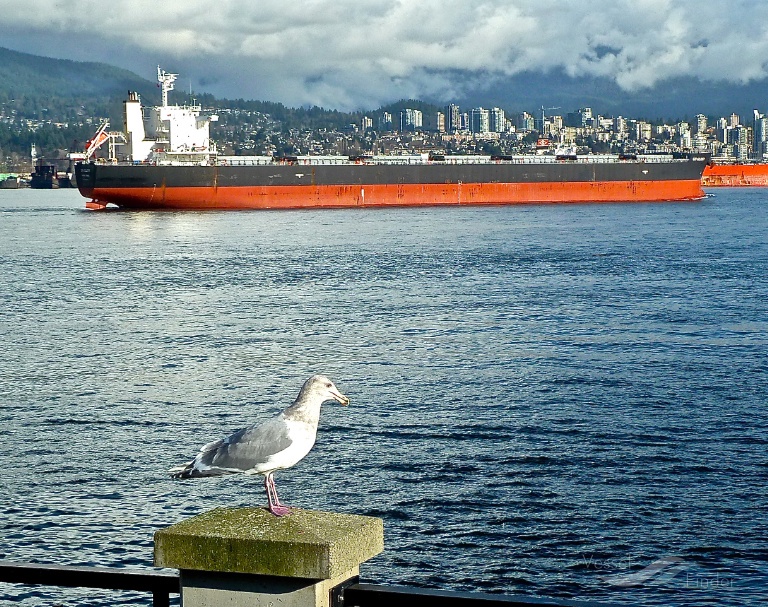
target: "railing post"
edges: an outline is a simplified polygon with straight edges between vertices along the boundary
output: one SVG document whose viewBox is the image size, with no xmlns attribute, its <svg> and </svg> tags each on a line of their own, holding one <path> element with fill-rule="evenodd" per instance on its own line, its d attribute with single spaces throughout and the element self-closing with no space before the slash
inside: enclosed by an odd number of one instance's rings
<svg viewBox="0 0 768 607">
<path fill-rule="evenodd" d="M 153 607 L 169 607 L 170 601 L 169 592 L 155 590 L 152 594 L 153 598 L 153 602 L 152 603 Z"/>
<path fill-rule="evenodd" d="M 277 517 L 260 508 L 218 508 L 155 532 L 155 566 L 180 569 L 182 604 L 186 607 L 200 607 L 256 605 L 282 607 L 330 607 L 330 593 L 333 588 L 359 575 L 359 565 L 383 550 L 383 521 L 377 518 L 295 509 L 289 516 Z"/>
</svg>

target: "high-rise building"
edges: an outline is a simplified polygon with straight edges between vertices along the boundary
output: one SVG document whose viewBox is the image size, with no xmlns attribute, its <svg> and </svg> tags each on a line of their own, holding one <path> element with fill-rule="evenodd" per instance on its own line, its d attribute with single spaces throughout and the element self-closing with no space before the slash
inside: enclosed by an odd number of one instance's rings
<svg viewBox="0 0 768 607">
<path fill-rule="evenodd" d="M 506 129 L 506 119 L 504 110 L 495 106 L 489 112 L 489 131 L 497 133 L 503 133 Z"/>
<path fill-rule="evenodd" d="M 717 136 L 718 140 L 722 143 L 728 143 L 728 132 L 729 128 L 727 119 L 723 118 L 720 118 L 717 123 Z"/>
<path fill-rule="evenodd" d="M 635 124 L 635 137 L 637 141 L 644 142 L 650 141 L 652 137 L 652 126 L 650 123 L 643 121 L 637 121 Z"/>
<path fill-rule="evenodd" d="M 730 115 L 729 122 L 729 126 L 733 128 L 739 126 L 740 122 L 740 117 L 736 114 L 734 113 Z"/>
<path fill-rule="evenodd" d="M 708 127 L 707 122 L 707 118 L 704 114 L 699 114 L 695 116 L 696 121 L 695 125 L 696 123 L 695 134 L 705 133 Z"/>
<path fill-rule="evenodd" d="M 489 133 L 489 110 L 479 107 L 471 110 L 470 117 L 470 130 L 474 133 Z"/>
<path fill-rule="evenodd" d="M 364 116 L 361 121 L 361 130 L 364 132 L 368 130 L 373 128 L 373 119 L 367 116 Z"/>
<path fill-rule="evenodd" d="M 387 112 L 383 112 L 379 119 L 379 130 L 384 131 L 391 131 L 393 126 L 391 113 Z"/>
<path fill-rule="evenodd" d="M 527 112 L 522 113 L 517 115 L 516 122 L 516 127 L 521 131 L 533 131 L 535 123 L 533 115 L 532 115 Z"/>
<path fill-rule="evenodd" d="M 449 104 L 445 109 L 445 126 L 447 131 L 453 133 L 462 130 L 461 121 L 461 114 L 459 106 L 455 104 Z"/>
<path fill-rule="evenodd" d="M 421 129 L 423 122 L 422 112 L 419 110 L 407 108 L 400 112 L 400 131 L 412 131 Z"/>
<path fill-rule="evenodd" d="M 555 138 L 559 137 L 564 125 L 564 121 L 562 116 L 553 115 L 549 118 L 546 118 L 541 125 L 540 133 L 546 137 Z"/>
<path fill-rule="evenodd" d="M 436 122 L 435 127 L 438 132 L 443 133 L 446 131 L 446 125 L 445 114 L 441 112 L 436 112 Z"/>
<path fill-rule="evenodd" d="M 768 118 L 757 110 L 754 110 L 754 121 L 753 134 L 754 140 L 753 145 L 753 149 L 759 156 L 768 153 Z"/>
<path fill-rule="evenodd" d="M 570 112 L 565 115 L 563 126 L 581 128 L 592 128 L 594 125 L 592 111 L 590 107 L 578 109 L 576 112 Z"/>
<path fill-rule="evenodd" d="M 751 129 L 740 125 L 729 129 L 729 142 L 733 147 L 733 153 L 736 158 L 747 158 L 750 145 L 751 133 Z"/>
</svg>

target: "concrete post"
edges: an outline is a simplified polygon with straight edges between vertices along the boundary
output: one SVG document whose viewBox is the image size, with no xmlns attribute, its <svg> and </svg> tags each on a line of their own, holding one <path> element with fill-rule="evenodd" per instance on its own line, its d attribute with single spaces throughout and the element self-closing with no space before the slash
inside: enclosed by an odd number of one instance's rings
<svg viewBox="0 0 768 607">
<path fill-rule="evenodd" d="M 295 509 L 290 516 L 276 517 L 262 508 L 217 508 L 156 532 L 154 558 L 155 566 L 180 569 L 182 607 L 256 606 L 267 607 L 329 607 L 330 589 L 359 575 L 359 565 L 383 551 L 383 521 L 378 518 Z"/>
</svg>

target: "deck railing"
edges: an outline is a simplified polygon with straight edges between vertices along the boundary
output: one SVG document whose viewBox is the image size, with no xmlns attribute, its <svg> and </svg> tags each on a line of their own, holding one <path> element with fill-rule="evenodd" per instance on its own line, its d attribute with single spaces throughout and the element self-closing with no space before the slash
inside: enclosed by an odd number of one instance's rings
<svg viewBox="0 0 768 607">
<path fill-rule="evenodd" d="M 657 163 L 676 163 L 689 162 L 688 158 L 674 158 L 666 154 L 646 155 L 639 155 L 635 157 L 623 157 L 619 155 L 606 154 L 582 155 L 577 156 L 535 155 L 490 156 L 484 155 L 442 155 L 438 158 L 423 154 L 416 155 L 383 155 L 360 157 L 332 156 L 296 156 L 281 158 L 266 156 L 218 156 L 217 163 L 225 166 L 290 165 L 402 165 L 450 165 L 495 164 L 533 165 L 566 163 L 575 164 L 609 164 L 630 162 Z"/>
</svg>

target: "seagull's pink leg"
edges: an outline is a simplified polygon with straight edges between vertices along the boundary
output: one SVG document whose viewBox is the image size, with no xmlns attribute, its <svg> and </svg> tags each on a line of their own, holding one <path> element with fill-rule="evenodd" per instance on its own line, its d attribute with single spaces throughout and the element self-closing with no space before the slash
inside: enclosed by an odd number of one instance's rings
<svg viewBox="0 0 768 607">
<path fill-rule="evenodd" d="M 276 516 L 283 516 L 289 514 L 292 510 L 288 507 L 280 504 L 275 485 L 272 473 L 268 473 L 265 478 L 265 487 L 267 491 L 269 505 L 268 506 L 269 511 Z"/>
<path fill-rule="evenodd" d="M 271 487 L 269 481 L 269 475 L 265 475 L 264 480 L 264 486 L 267 494 L 268 500 L 268 510 L 272 510 L 273 503 L 271 491 Z"/>
</svg>

